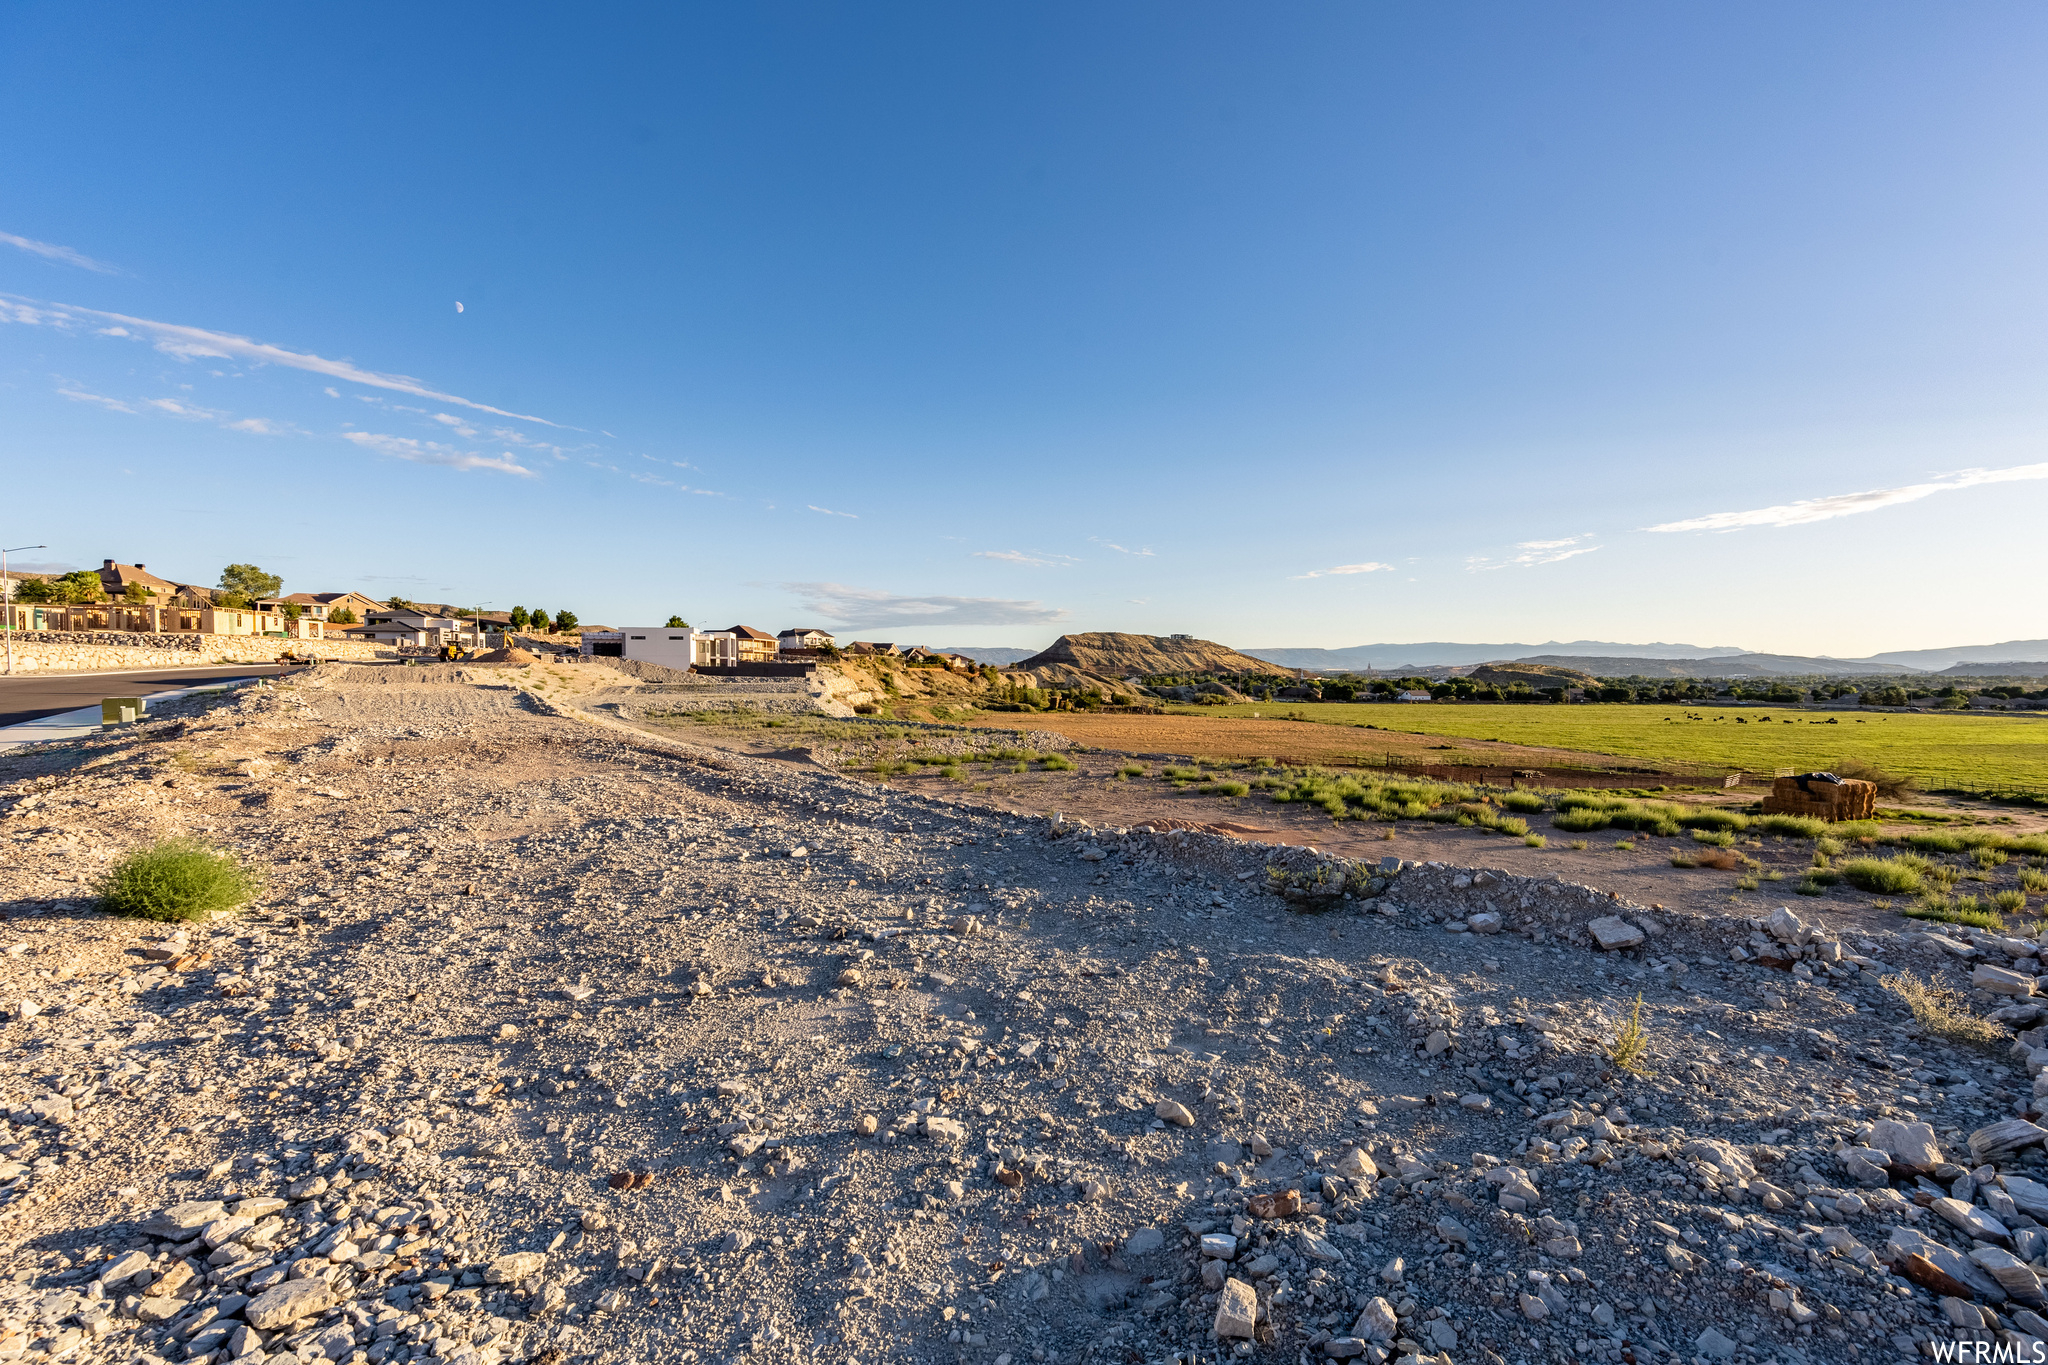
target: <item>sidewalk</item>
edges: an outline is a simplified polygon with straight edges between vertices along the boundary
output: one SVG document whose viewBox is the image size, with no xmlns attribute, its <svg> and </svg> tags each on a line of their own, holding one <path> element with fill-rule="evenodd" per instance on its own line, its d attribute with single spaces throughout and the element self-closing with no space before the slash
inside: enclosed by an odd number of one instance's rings
<svg viewBox="0 0 2048 1365">
<path fill-rule="evenodd" d="M 0 751 L 36 744 L 76 739 L 99 733 L 104 729 L 100 703 L 0 728 Z M 144 694 L 145 717 L 149 706 L 203 691 L 225 691 L 252 681 L 245 678 L 226 678 L 190 687 Z"/>
</svg>

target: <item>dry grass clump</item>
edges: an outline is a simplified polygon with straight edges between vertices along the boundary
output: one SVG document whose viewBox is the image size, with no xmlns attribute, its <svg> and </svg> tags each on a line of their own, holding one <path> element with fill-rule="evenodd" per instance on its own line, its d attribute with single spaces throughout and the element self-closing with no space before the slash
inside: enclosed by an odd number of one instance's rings
<svg viewBox="0 0 2048 1365">
<path fill-rule="evenodd" d="M 1841 874 L 1855 887 L 1866 892 L 1896 895 L 1915 895 L 1923 889 L 1921 868 L 1903 859 L 1882 859 L 1865 857 L 1846 860 L 1840 867 Z"/>
<path fill-rule="evenodd" d="M 1930 978 L 1924 981 L 1910 972 L 1902 971 L 1884 978 L 1883 988 L 1896 994 L 1908 1006 L 1921 1028 L 1935 1036 L 1988 1051 L 1998 1051 L 2009 1039 L 2010 1033 L 1998 1025 L 1973 1013 L 1969 1008 L 1967 996 Z"/>
<path fill-rule="evenodd" d="M 240 907 L 258 893 L 259 881 L 233 856 L 189 839 L 171 839 L 128 855 L 107 872 L 96 888 L 103 909 L 117 914 L 162 921 L 204 920 Z"/>
</svg>

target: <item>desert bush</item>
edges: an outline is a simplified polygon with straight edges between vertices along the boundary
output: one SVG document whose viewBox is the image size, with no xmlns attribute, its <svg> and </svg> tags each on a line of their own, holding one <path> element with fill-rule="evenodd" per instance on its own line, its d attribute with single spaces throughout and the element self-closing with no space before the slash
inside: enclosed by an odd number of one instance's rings
<svg viewBox="0 0 2048 1365">
<path fill-rule="evenodd" d="M 1574 840 L 1568 842 L 1567 847 L 1572 850 L 1577 851 L 1585 851 L 1589 846 L 1588 841 L 1582 839 Z"/>
<path fill-rule="evenodd" d="M 1070 759 L 1058 754 L 1046 755 L 1042 762 L 1043 769 L 1047 771 L 1072 771 L 1076 766 Z"/>
<path fill-rule="evenodd" d="M 1959 923 L 2000 933 L 2005 932 L 2006 926 L 2002 916 L 1993 908 L 1981 903 L 1976 896 L 1949 896 L 1930 893 L 1924 895 L 1904 912 L 1908 917 L 1951 923 Z"/>
<path fill-rule="evenodd" d="M 953 763 L 940 769 L 941 775 L 951 780 L 960 780 L 963 776 L 963 770 L 959 764 Z"/>
<path fill-rule="evenodd" d="M 1860 890 L 1876 894 L 1913 895 L 1920 893 L 1923 884 L 1920 871 L 1901 859 L 1882 859 L 1866 857 L 1851 859 L 1842 864 L 1840 870 L 1850 884 Z"/>
<path fill-rule="evenodd" d="M 118 914 L 161 921 L 203 920 L 238 908 L 259 892 L 259 880 L 232 855 L 189 839 L 170 839 L 126 856 L 109 870 L 95 888 L 102 909 Z"/>
<path fill-rule="evenodd" d="M 1116 776 L 1123 779 L 1147 776 L 1147 770 L 1143 764 L 1125 764 L 1117 770 Z"/>
<path fill-rule="evenodd" d="M 1735 836 L 1729 832 L 1703 829 L 1693 829 L 1691 836 L 1697 843 L 1722 848 L 1731 847 L 1735 841 Z"/>
<path fill-rule="evenodd" d="M 1847 847 L 1840 839 L 1829 836 L 1824 836 L 1816 841 L 1816 856 L 1834 857 L 1842 854 Z"/>
<path fill-rule="evenodd" d="M 1677 822 L 1682 826 L 1699 830 L 1716 830 L 1736 833 L 1746 830 L 1750 823 L 1749 818 L 1738 812 L 1718 809 L 1699 809 L 1689 811 L 1677 817 Z"/>
<path fill-rule="evenodd" d="M 2000 914 L 2022 914 L 2026 908 L 2026 895 L 2024 891 L 2010 889 L 1997 892 L 1990 897 L 1991 908 Z"/>
<path fill-rule="evenodd" d="M 1516 790 L 1504 793 L 1498 798 L 1502 808 L 1527 813 L 1541 812 L 1547 806 L 1542 796 L 1534 793 Z"/>
<path fill-rule="evenodd" d="M 1523 836 L 1523 845 L 1534 848 L 1543 848 L 1547 846 L 1547 839 L 1543 834 L 1530 833 Z"/>
<path fill-rule="evenodd" d="M 1994 868 L 2006 864 L 2010 856 L 2002 849 L 1986 846 L 1980 846 L 1972 851 L 1972 860 L 1979 866 L 1986 869 Z"/>
<path fill-rule="evenodd" d="M 1883 978 L 1882 987 L 1900 997 L 1923 1030 L 1933 1035 L 1990 1052 L 2000 1051 L 2010 1038 L 2010 1032 L 1994 1022 L 1976 1015 L 1969 1007 L 1968 997 L 1963 993 L 1944 986 L 1931 977 L 1924 981 L 1910 972 L 1902 971 Z"/>
<path fill-rule="evenodd" d="M 1965 843 L 1959 835 L 1944 831 L 1909 832 L 1903 840 L 1909 847 L 1925 852 L 1960 853 L 1965 851 Z"/>
<path fill-rule="evenodd" d="M 1236 781 L 1211 782 L 1198 789 L 1201 793 L 1233 797 L 1241 797 L 1247 795 L 1250 789 L 1247 783 Z"/>
<path fill-rule="evenodd" d="M 1615 841 L 1613 847 L 1616 851 L 1633 852 L 1636 846 L 1633 841 L 1625 840 Z"/>
<path fill-rule="evenodd" d="M 2021 868 L 2018 873 L 2019 886 L 2025 891 L 2036 893 L 2048 893 L 2048 871 L 2034 868 Z"/>
<path fill-rule="evenodd" d="M 1809 877 L 1803 879 L 1793 887 L 1795 894 L 1805 896 L 1820 896 L 1826 894 L 1826 886 Z"/>
<path fill-rule="evenodd" d="M 1755 891 L 1760 883 L 1755 875 L 1746 875 L 1737 881 L 1736 886 L 1739 891 Z"/>
<path fill-rule="evenodd" d="M 1198 780 L 1205 775 L 1200 767 L 1182 767 L 1169 765 L 1161 769 L 1161 776 L 1170 781 L 1187 781 Z"/>
<path fill-rule="evenodd" d="M 1811 839 L 1817 839 L 1828 832 L 1828 823 L 1818 818 L 1777 814 L 1758 816 L 1752 823 L 1752 828 L 1768 834 Z"/>
<path fill-rule="evenodd" d="M 1564 809 L 1553 815 L 1551 823 L 1554 829 L 1575 833 L 1590 832 L 1606 828 L 1610 822 L 1605 813 L 1597 810 L 1577 809 Z"/>
<path fill-rule="evenodd" d="M 1670 865 L 1676 868 L 1694 868 L 1699 865 L 1697 860 L 1690 854 L 1683 851 L 1670 855 Z"/>
</svg>

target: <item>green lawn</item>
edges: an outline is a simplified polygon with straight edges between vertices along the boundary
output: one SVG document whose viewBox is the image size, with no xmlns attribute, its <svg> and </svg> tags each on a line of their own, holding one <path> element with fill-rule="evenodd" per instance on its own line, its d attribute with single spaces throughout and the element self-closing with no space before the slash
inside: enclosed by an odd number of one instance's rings
<svg viewBox="0 0 2048 1365">
<path fill-rule="evenodd" d="M 2048 799 L 2048 716 L 1919 715 L 1666 705 L 1602 704 L 1583 705 L 1263 703 L 1187 709 L 1198 714 L 1307 720 L 1316 723 L 1576 750 L 1766 774 L 1780 768 L 1826 770 L 1839 758 L 1854 757 L 1917 780 L 1924 789 Z"/>
</svg>

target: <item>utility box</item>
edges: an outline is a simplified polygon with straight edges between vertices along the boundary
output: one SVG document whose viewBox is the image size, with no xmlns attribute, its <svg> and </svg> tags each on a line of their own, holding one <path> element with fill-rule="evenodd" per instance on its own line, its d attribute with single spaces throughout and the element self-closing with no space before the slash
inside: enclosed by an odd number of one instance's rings
<svg viewBox="0 0 2048 1365">
<path fill-rule="evenodd" d="M 102 701 L 102 722 L 104 726 L 134 723 L 143 717 L 145 710 L 144 701 L 140 698 L 109 698 Z"/>
</svg>

